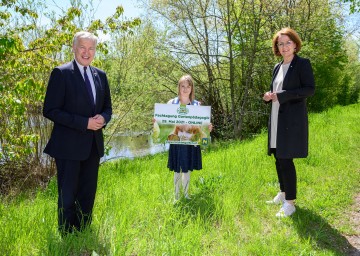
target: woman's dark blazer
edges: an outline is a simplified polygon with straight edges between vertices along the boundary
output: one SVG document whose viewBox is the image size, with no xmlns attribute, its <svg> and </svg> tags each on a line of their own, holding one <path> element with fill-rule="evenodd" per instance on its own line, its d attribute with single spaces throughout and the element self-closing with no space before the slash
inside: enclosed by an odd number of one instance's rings
<svg viewBox="0 0 360 256">
<path fill-rule="evenodd" d="M 107 123 L 111 120 L 112 109 L 109 85 L 105 72 L 92 66 L 90 68 L 93 78 L 96 90 L 96 101 L 95 110 L 87 91 L 83 77 L 75 61 L 76 60 L 55 68 L 52 72 L 50 77 L 44 102 L 43 113 L 44 116 L 54 122 L 52 133 L 48 143 L 45 148 L 44 152 L 55 158 L 61 159 L 82 161 L 88 158 L 93 144 L 93 140 L 95 140 L 98 152 L 101 158 L 104 154 L 104 145 L 102 129 L 96 131 L 88 130 L 87 127 L 89 118 L 97 114 L 102 115 Z"/>
<path fill-rule="evenodd" d="M 283 91 L 277 94 L 278 100 L 280 104 L 278 116 L 277 139 L 276 157 L 281 159 L 300 158 L 308 157 L 308 119 L 306 103 L 306 98 L 314 94 L 315 90 L 315 85 L 313 73 L 310 61 L 307 59 L 295 55 L 284 78 L 283 85 Z M 273 83 L 276 76 L 282 63 L 281 61 L 274 67 L 271 87 L 271 91 L 273 91 Z M 271 126 L 271 117 L 270 115 L 268 126 L 268 154 L 271 154 L 270 146 Z"/>
</svg>

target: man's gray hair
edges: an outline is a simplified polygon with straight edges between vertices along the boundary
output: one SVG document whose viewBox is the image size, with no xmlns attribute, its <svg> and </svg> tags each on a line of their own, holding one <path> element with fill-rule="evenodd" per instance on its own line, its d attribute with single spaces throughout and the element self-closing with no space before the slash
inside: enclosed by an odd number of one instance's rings
<svg viewBox="0 0 360 256">
<path fill-rule="evenodd" d="M 98 39 L 94 34 L 86 31 L 79 31 L 81 32 L 77 32 L 74 36 L 73 41 L 73 45 L 76 45 L 78 41 L 78 39 L 89 39 L 94 41 L 95 42 L 95 46 L 97 45 Z"/>
</svg>

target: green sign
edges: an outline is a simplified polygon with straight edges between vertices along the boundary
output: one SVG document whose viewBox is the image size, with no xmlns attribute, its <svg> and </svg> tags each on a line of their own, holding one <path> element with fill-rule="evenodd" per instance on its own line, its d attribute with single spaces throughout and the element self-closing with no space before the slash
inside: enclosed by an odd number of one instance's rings
<svg viewBox="0 0 360 256">
<path fill-rule="evenodd" d="M 211 106 L 205 106 L 182 105 L 174 104 L 160 104 L 156 103 L 155 106 L 154 116 L 155 122 L 154 121 L 153 142 L 157 143 L 182 144 L 187 145 L 202 145 L 207 146 L 210 142 L 210 135 L 209 128 L 211 117 Z"/>
</svg>

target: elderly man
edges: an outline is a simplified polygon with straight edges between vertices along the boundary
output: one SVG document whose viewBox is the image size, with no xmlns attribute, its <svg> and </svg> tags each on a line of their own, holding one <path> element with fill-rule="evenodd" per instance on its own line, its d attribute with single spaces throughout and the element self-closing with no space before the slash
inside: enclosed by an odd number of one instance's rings
<svg viewBox="0 0 360 256">
<path fill-rule="evenodd" d="M 104 155 L 104 143 L 102 130 L 111 119 L 112 109 L 110 90 L 105 72 L 97 68 L 90 66 L 94 58 L 97 44 L 97 37 L 91 33 L 82 31 L 75 34 L 72 49 L 74 56 L 74 60 L 53 69 L 49 80 L 43 108 L 43 115 L 54 123 L 53 129 L 48 143 L 43 151 L 55 159 L 57 170 L 58 192 L 58 213 L 59 229 L 62 234 L 82 230 L 90 224 L 96 191 L 100 158 Z"/>
</svg>

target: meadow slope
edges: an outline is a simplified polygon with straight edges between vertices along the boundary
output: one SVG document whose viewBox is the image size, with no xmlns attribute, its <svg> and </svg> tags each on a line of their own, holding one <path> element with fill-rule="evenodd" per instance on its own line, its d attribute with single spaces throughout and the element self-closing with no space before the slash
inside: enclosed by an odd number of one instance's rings
<svg viewBox="0 0 360 256">
<path fill-rule="evenodd" d="M 357 250 L 347 241 L 346 236 L 360 237 L 359 230 L 352 221 L 351 214 L 354 210 L 355 197 L 360 193 L 360 104 L 343 107 L 336 107 L 327 111 L 310 115 L 310 153 L 307 159 L 295 159 L 298 175 L 298 188 L 297 211 L 291 218 L 279 219 L 274 217 L 280 206 L 265 205 L 265 201 L 273 197 L 278 191 L 277 180 L 273 157 L 266 156 L 266 136 L 265 132 L 248 141 L 220 143 L 209 146 L 203 153 L 203 170 L 191 173 L 191 200 L 182 199 L 177 203 L 173 204 L 173 174 L 167 170 L 167 153 L 132 160 L 117 160 L 101 165 L 92 228 L 80 234 L 74 234 L 62 239 L 57 232 L 57 219 L 56 212 L 57 188 L 55 178 L 51 181 L 47 189 L 38 191 L 35 196 L 23 195 L 11 200 L 3 199 L 0 204 L 0 248 L 2 255 L 346 255 Z"/>
</svg>

